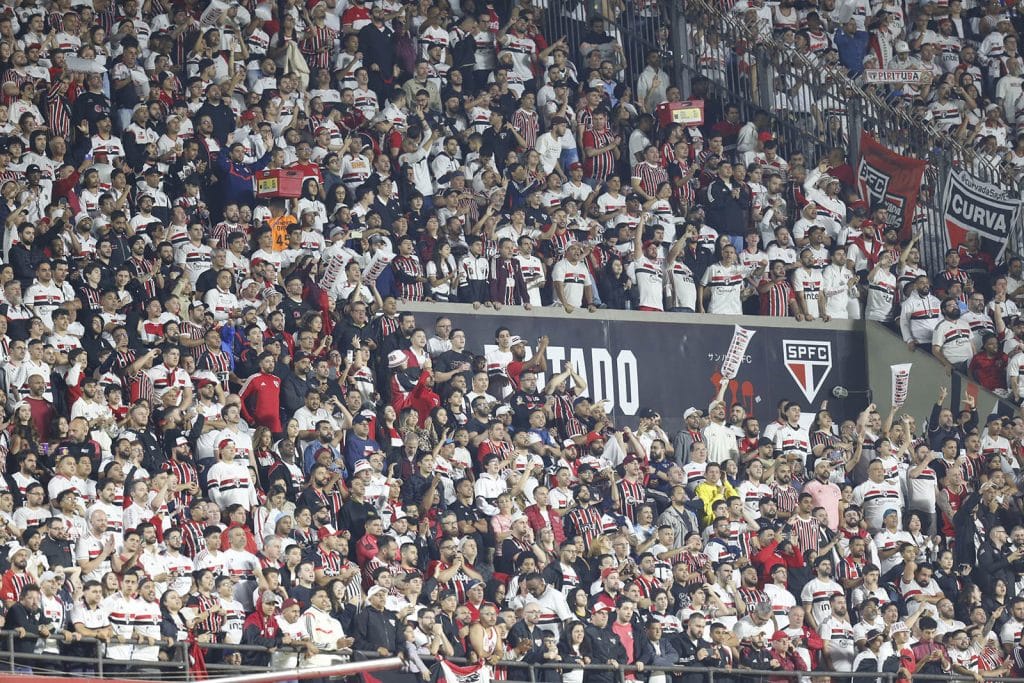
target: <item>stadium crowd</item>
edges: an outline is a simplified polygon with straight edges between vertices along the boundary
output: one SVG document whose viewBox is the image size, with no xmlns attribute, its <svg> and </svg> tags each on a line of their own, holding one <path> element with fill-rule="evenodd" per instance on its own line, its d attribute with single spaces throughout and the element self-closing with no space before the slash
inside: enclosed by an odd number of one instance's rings
<svg viewBox="0 0 1024 683">
<path fill-rule="evenodd" d="M 856 420 L 834 420 L 825 406 L 803 421 L 799 402 L 783 402 L 775 414 L 748 414 L 719 394 L 706 405 L 645 407 L 636 425 L 616 424 L 573 366 L 547 367 L 547 339 L 525 340 L 501 326 L 493 340 L 469 339 L 449 318 L 402 312 L 403 302 L 789 316 L 799 321 L 868 317 L 989 387 L 1022 397 L 1022 260 L 995 264 L 974 234 L 948 253 L 943 271 L 922 268 L 916 236 L 902 235 L 857 197 L 841 137 L 824 117 L 819 158 L 781 157 L 768 112 L 740 120 L 740 107 L 714 100 L 717 75 L 693 43 L 703 75 L 688 88 L 705 99 L 704 123 L 674 122 L 682 94 L 664 69 L 673 58 L 657 2 L 609 3 L 602 9 L 632 27 L 655 27 L 649 50 L 580 3 L 27 1 L 0 13 L 1 627 L 19 652 L 90 656 L 102 645 L 109 671 L 182 657 L 179 641 L 206 648 L 205 661 L 276 668 L 324 664 L 349 658 L 350 650 L 399 655 L 427 680 L 431 656 L 468 659 L 517 679 L 515 663 L 565 665 L 537 671 L 538 681 L 613 683 L 617 674 L 578 664 L 637 665 L 627 676 L 694 683 L 701 675 L 642 671 L 645 666 L 715 666 L 724 681 L 763 680 L 743 670 L 1024 675 L 1024 523 L 1017 479 L 1024 459 L 1024 419 L 980 418 L 940 395 L 929 417 L 868 408 Z M 858 9 L 850 25 L 788 0 L 769 8 L 798 51 L 847 59 L 869 10 L 891 28 L 897 5 Z M 928 4 L 920 28 L 959 26 L 960 1 Z M 985 73 L 1014 72 L 1016 39 Z M 981 25 L 1010 31 L 993 4 Z M 685 428 L 669 435 L 661 414 L 682 417 Z M 694 37 L 717 43 L 707 18 Z"/>
</svg>

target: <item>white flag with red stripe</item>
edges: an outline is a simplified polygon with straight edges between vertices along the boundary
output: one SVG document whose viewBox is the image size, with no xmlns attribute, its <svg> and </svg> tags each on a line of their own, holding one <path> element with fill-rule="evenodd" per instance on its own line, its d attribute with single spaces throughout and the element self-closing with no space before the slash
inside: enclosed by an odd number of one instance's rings
<svg viewBox="0 0 1024 683">
<path fill-rule="evenodd" d="M 441 658 L 440 663 L 441 670 L 445 683 L 490 683 L 491 677 L 490 667 L 485 665 L 481 662 L 470 665 L 458 665 L 442 659 Z"/>
</svg>

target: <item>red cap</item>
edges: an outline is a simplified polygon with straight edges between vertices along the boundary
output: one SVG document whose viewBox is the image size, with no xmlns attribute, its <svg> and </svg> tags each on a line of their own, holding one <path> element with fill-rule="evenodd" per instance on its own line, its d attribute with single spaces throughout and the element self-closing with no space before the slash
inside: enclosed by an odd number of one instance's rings
<svg viewBox="0 0 1024 683">
<path fill-rule="evenodd" d="M 589 432 L 586 436 L 585 441 L 588 446 L 596 441 L 604 441 L 605 439 L 602 435 L 596 432 Z"/>
<path fill-rule="evenodd" d="M 770 140 L 774 137 L 772 133 L 768 131 L 763 132 L 759 133 L 758 138 L 761 142 L 764 142 Z"/>
<path fill-rule="evenodd" d="M 784 640 L 789 638 L 789 635 L 785 631 L 779 630 L 773 634 L 771 641 L 779 641 Z"/>
<path fill-rule="evenodd" d="M 343 532 L 335 529 L 332 525 L 326 525 L 319 528 L 318 531 L 318 539 L 321 540 L 330 536 L 341 536 Z"/>
<path fill-rule="evenodd" d="M 645 250 L 650 246 L 655 245 L 657 243 L 652 240 L 646 240 L 642 242 L 642 249 Z"/>
<path fill-rule="evenodd" d="M 617 567 L 608 567 L 601 571 L 601 580 L 605 582 L 610 575 L 619 571 Z"/>
<path fill-rule="evenodd" d="M 220 441 L 217 447 L 219 451 L 223 449 L 229 444 L 234 445 L 234 441 L 229 438 L 225 438 Z"/>
<path fill-rule="evenodd" d="M 301 609 L 302 603 L 294 598 L 288 598 L 283 602 L 281 606 L 281 611 L 293 606 L 299 606 Z"/>
</svg>

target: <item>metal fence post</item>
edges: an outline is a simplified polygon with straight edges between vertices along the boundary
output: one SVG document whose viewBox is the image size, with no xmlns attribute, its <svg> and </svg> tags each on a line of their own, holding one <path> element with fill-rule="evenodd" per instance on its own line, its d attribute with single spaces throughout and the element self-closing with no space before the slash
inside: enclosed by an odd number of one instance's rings
<svg viewBox="0 0 1024 683">
<path fill-rule="evenodd" d="M 860 154 L 860 148 L 859 144 L 864 122 L 864 100 L 856 94 L 848 100 L 847 113 L 847 122 L 849 142 L 849 153 L 848 162 L 852 168 L 856 170 L 858 166 Z"/>
<path fill-rule="evenodd" d="M 13 645 L 14 643 L 14 635 L 13 630 L 7 634 L 8 649 L 8 653 L 10 657 L 10 670 L 13 675 L 16 671 L 15 666 Z"/>
<path fill-rule="evenodd" d="M 758 44 L 747 48 L 754 55 L 755 63 L 754 73 L 756 80 L 756 89 L 751 89 L 755 97 L 755 103 L 758 107 L 769 111 L 774 110 L 774 69 L 771 58 L 771 53 L 762 45 Z"/>
<path fill-rule="evenodd" d="M 189 650 L 188 644 L 182 642 L 177 644 L 182 654 L 182 660 L 184 665 L 185 681 L 193 681 L 191 666 Z"/>
<path fill-rule="evenodd" d="M 673 81 L 680 89 L 683 99 L 689 99 L 691 91 L 689 79 L 684 78 L 684 59 L 689 61 L 690 55 L 688 31 L 680 11 L 680 2 L 669 2 L 670 32 L 673 60 Z"/>
<path fill-rule="evenodd" d="M 104 675 L 103 659 L 104 649 L 102 644 L 98 639 L 95 642 L 96 647 L 97 665 L 97 674 L 101 679 Z"/>
</svg>

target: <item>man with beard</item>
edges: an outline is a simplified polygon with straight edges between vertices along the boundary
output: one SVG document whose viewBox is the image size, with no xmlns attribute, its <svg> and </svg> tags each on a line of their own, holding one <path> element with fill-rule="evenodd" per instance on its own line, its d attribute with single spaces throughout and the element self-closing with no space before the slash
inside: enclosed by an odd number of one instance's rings
<svg viewBox="0 0 1024 683">
<path fill-rule="evenodd" d="M 942 305 L 938 299 L 930 293 L 930 282 L 927 275 L 921 275 L 914 279 L 911 292 L 901 304 L 900 321 L 900 327 L 903 339 L 910 350 L 916 349 L 918 345 L 924 345 L 933 343 L 933 333 L 940 320 Z"/>
<path fill-rule="evenodd" d="M 825 663 L 828 668 L 835 671 L 852 671 L 853 660 L 855 656 L 854 637 L 854 631 L 848 615 L 845 595 L 835 595 L 830 599 L 831 613 L 828 617 L 821 621 L 817 629 L 824 643 L 824 649 Z"/>
<path fill-rule="evenodd" d="M 596 602 L 593 606 L 589 623 L 585 624 L 585 631 L 590 640 L 592 653 L 591 658 L 592 663 L 616 666 L 626 662 L 626 652 L 618 637 L 614 634 L 609 626 L 609 615 L 612 610 L 612 606 L 604 602 Z M 615 671 L 588 672 L 588 677 L 591 683 L 611 683 L 616 679 L 617 675 Z"/>
<path fill-rule="evenodd" d="M 450 589 L 456 592 L 462 602 L 465 602 L 465 594 L 471 581 L 482 581 L 482 575 L 477 571 L 466 565 L 464 557 L 460 551 L 458 544 L 454 539 L 446 538 L 439 543 L 439 560 L 431 562 L 427 571 L 427 576 L 432 577 L 444 588 Z"/>
<path fill-rule="evenodd" d="M 581 485 L 577 490 L 575 500 L 566 517 L 565 529 L 567 537 L 582 536 L 584 540 L 584 546 L 589 547 L 591 542 L 603 532 L 602 514 L 593 503 L 589 486 Z"/>
<path fill-rule="evenodd" d="M 308 477 L 308 486 L 299 494 L 297 506 L 316 510 L 322 507 L 326 507 L 333 513 L 335 509 L 332 504 L 335 485 L 340 478 L 340 474 L 332 473 L 326 466 L 319 464 L 314 464 L 310 470 Z M 355 528 L 362 530 L 363 524 L 363 519 L 359 519 Z M 355 504 L 358 508 L 363 509 L 359 505 Z M 353 508 L 353 514 L 357 509 Z"/>
<path fill-rule="evenodd" d="M 694 443 L 700 443 L 704 441 L 704 436 L 702 430 L 702 414 L 700 410 L 691 406 L 683 412 L 684 427 L 676 433 L 673 441 L 675 460 L 681 465 L 685 465 L 690 462 L 690 451 Z"/>
<path fill-rule="evenodd" d="M 959 283 L 963 286 L 964 290 L 973 290 L 973 285 L 968 274 L 959 268 L 960 262 L 960 253 L 956 248 L 950 248 L 945 255 L 945 264 L 946 268 L 935 277 L 935 291 L 940 295 L 946 296 L 951 286 L 955 283 Z"/>
<path fill-rule="evenodd" d="M 338 527 L 347 531 L 353 554 L 356 545 L 364 533 L 367 520 L 379 516 L 374 503 L 365 499 L 365 481 L 360 478 L 353 478 L 350 484 L 350 494 L 348 499 L 341 508 L 338 518 Z M 329 487 L 333 488 L 340 479 L 338 474 L 328 473 L 330 482 Z M 325 468 L 321 468 L 321 474 L 328 472 Z"/>
<path fill-rule="evenodd" d="M 827 555 L 816 560 L 815 569 L 815 577 L 805 585 L 801 593 L 801 599 L 810 625 L 820 631 L 819 626 L 831 615 L 834 601 L 836 602 L 841 601 L 845 608 L 845 592 L 842 586 L 832 579 L 832 562 Z M 832 598 L 841 598 L 836 601 Z"/>
<path fill-rule="evenodd" d="M 803 492 L 809 494 L 815 507 L 822 507 L 826 512 L 829 528 L 834 531 L 839 527 L 839 504 L 841 496 L 841 491 L 837 484 L 833 483 L 830 479 L 832 465 L 829 460 L 822 458 L 816 461 L 814 467 L 814 479 L 806 483 L 803 488 Z"/>
<path fill-rule="evenodd" d="M 665 525 L 670 526 L 674 532 L 674 538 L 680 541 L 685 538 L 690 532 L 699 530 L 700 526 L 696 516 L 686 505 L 689 498 L 686 493 L 685 485 L 674 485 L 670 492 L 670 505 L 659 516 L 655 522 L 658 527 Z"/>
<path fill-rule="evenodd" d="M 506 373 L 514 388 L 522 389 L 522 377 L 523 373 L 531 371 L 535 373 L 545 372 L 547 364 L 546 350 L 550 339 L 545 335 L 540 338 L 537 349 L 533 351 L 530 361 L 526 359 L 526 341 L 518 336 L 513 336 L 509 341 L 509 350 L 513 359 L 506 365 Z M 534 388 L 533 392 L 535 401 L 539 400 L 539 395 Z M 517 406 L 514 401 L 513 407 Z"/>
<path fill-rule="evenodd" d="M 136 530 L 140 535 L 142 542 L 142 550 L 137 564 L 142 567 L 147 577 L 158 583 L 161 595 L 168 587 L 168 583 L 174 578 L 169 570 L 166 556 L 160 552 L 155 526 L 149 522 L 144 522 L 137 525 Z"/>
<path fill-rule="evenodd" d="M 678 664 L 685 666 L 694 666 L 709 667 L 714 666 L 716 662 L 711 653 L 712 643 L 704 639 L 703 635 L 705 630 L 706 620 L 700 612 L 691 615 L 684 632 L 673 641 L 679 652 Z M 705 679 L 705 674 L 699 673 L 687 673 L 682 676 L 680 683 L 702 683 Z"/>
<path fill-rule="evenodd" d="M 932 353 L 943 366 L 948 374 L 955 370 L 966 374 L 968 365 L 974 355 L 976 349 L 972 339 L 973 334 L 969 325 L 960 319 L 961 313 L 958 300 L 948 296 L 941 304 L 942 319 L 935 328 L 932 334 Z"/>
<path fill-rule="evenodd" d="M 31 584 L 35 584 L 37 579 L 27 569 L 31 551 L 25 547 L 14 546 L 13 550 L 9 553 L 10 567 L 0 578 L 0 597 L 3 601 L 5 608 L 10 609 L 12 605 L 20 600 L 25 587 Z"/>
<path fill-rule="evenodd" d="M 191 575 L 195 568 L 192 560 L 181 553 L 183 536 L 181 529 L 177 527 L 171 527 L 164 534 L 164 540 L 166 547 L 163 557 L 164 566 L 169 576 L 168 589 L 173 590 L 182 596 L 188 595 L 192 582 Z M 148 531 L 144 530 L 143 535 L 148 544 Z"/>
</svg>

